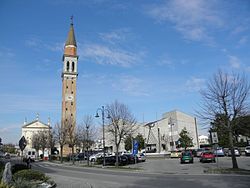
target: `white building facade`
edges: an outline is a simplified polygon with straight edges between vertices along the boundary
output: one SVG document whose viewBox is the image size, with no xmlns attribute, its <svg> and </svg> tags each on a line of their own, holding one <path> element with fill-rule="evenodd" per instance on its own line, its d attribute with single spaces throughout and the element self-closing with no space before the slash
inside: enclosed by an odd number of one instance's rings
<svg viewBox="0 0 250 188">
<path fill-rule="evenodd" d="M 39 120 L 39 116 L 37 115 L 36 119 L 33 121 L 29 123 L 26 122 L 26 119 L 23 126 L 22 127 L 22 133 L 21 137 L 24 136 L 27 142 L 27 144 L 24 150 L 24 152 L 29 150 L 33 149 L 33 140 L 32 142 L 33 137 L 35 134 L 39 134 L 39 132 L 43 132 L 44 130 L 48 136 L 51 128 L 50 125 L 50 121 L 49 119 L 47 125 Z M 48 152 L 47 148 L 45 152 Z M 39 151 L 39 154 L 41 154 L 41 151 Z"/>
<path fill-rule="evenodd" d="M 198 131 L 197 127 L 196 118 L 179 111 L 175 110 L 163 114 L 161 119 L 151 122 L 143 124 L 143 123 L 137 125 L 138 127 L 134 133 L 133 132 L 133 137 L 135 137 L 139 134 L 141 134 L 145 141 L 146 148 L 146 152 L 155 153 L 163 153 L 172 151 L 177 149 L 178 145 L 178 141 L 180 133 L 185 127 L 193 141 L 193 146 L 189 149 L 195 149 L 199 148 Z M 112 148 L 113 152 L 115 151 L 115 146 L 111 141 L 112 139 L 108 133 L 106 133 L 106 148 Z M 119 151 L 126 149 L 125 148 L 123 140 L 120 145 Z"/>
</svg>

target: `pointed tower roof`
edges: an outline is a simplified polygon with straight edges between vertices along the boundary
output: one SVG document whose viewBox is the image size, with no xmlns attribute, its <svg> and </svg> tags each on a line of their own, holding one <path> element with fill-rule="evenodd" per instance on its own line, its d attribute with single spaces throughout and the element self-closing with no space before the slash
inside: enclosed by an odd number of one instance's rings
<svg viewBox="0 0 250 188">
<path fill-rule="evenodd" d="M 70 20 L 72 20 L 71 23 L 70 28 L 67 39 L 65 45 L 65 46 L 70 45 L 75 45 L 73 46 L 77 47 L 75 36 L 74 31 L 73 22 L 73 18 Z"/>
</svg>

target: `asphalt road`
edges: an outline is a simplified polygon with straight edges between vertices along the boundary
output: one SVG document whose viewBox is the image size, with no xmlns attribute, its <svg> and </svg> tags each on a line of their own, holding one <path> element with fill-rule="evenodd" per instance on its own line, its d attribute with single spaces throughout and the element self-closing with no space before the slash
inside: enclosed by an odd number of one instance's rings
<svg viewBox="0 0 250 188">
<path fill-rule="evenodd" d="M 212 175 L 201 173 L 197 170 L 203 168 L 197 160 L 194 164 L 181 165 L 178 163 L 178 159 L 174 160 L 169 159 L 165 160 L 162 160 L 147 160 L 149 162 L 137 164 L 148 168 L 151 167 L 151 170 L 144 170 L 146 169 L 139 170 L 125 171 L 117 170 L 89 168 L 78 166 L 73 166 L 50 163 L 51 162 L 37 162 L 32 164 L 32 168 L 40 170 L 52 177 L 57 184 L 57 187 L 62 188 L 128 188 L 153 188 L 169 188 L 197 188 L 229 188 L 248 188 L 250 184 L 250 176 L 236 175 Z M 221 165 L 225 160 L 225 164 L 230 164 L 230 161 L 227 161 L 227 158 L 221 159 Z M 175 166 L 179 171 L 172 172 Z M 245 160 L 249 162 L 250 158 Z M 168 167 L 170 168 L 168 170 L 164 169 Z M 211 164 L 203 164 L 207 166 Z M 215 163 L 210 165 L 216 165 Z"/>
</svg>

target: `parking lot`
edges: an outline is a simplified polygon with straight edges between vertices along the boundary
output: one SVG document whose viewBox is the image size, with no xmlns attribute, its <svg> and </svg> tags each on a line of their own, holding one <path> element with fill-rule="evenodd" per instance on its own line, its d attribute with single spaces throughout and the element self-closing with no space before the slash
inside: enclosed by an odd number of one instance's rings
<svg viewBox="0 0 250 188">
<path fill-rule="evenodd" d="M 232 162 L 231 157 L 218 157 L 218 161 L 215 162 L 217 163 L 203 163 L 199 162 L 199 158 L 194 158 L 194 163 L 192 164 L 180 164 L 180 159 L 178 158 L 171 159 L 171 158 L 149 158 L 145 161 L 147 162 L 140 163 L 133 165 L 129 165 L 132 167 L 141 169 L 145 172 L 155 173 L 176 174 L 203 174 L 205 169 L 206 170 L 209 168 L 232 168 Z M 250 170 L 250 157 L 242 156 L 241 157 L 237 157 L 237 160 L 239 168 L 243 169 Z"/>
</svg>

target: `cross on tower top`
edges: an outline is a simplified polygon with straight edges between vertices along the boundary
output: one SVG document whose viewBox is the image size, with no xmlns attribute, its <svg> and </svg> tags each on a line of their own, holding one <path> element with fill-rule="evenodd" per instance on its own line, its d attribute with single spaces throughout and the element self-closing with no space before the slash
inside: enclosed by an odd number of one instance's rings
<svg viewBox="0 0 250 188">
<path fill-rule="evenodd" d="M 73 26 L 73 14 L 70 18 L 71 19 L 71 23 Z"/>
</svg>

